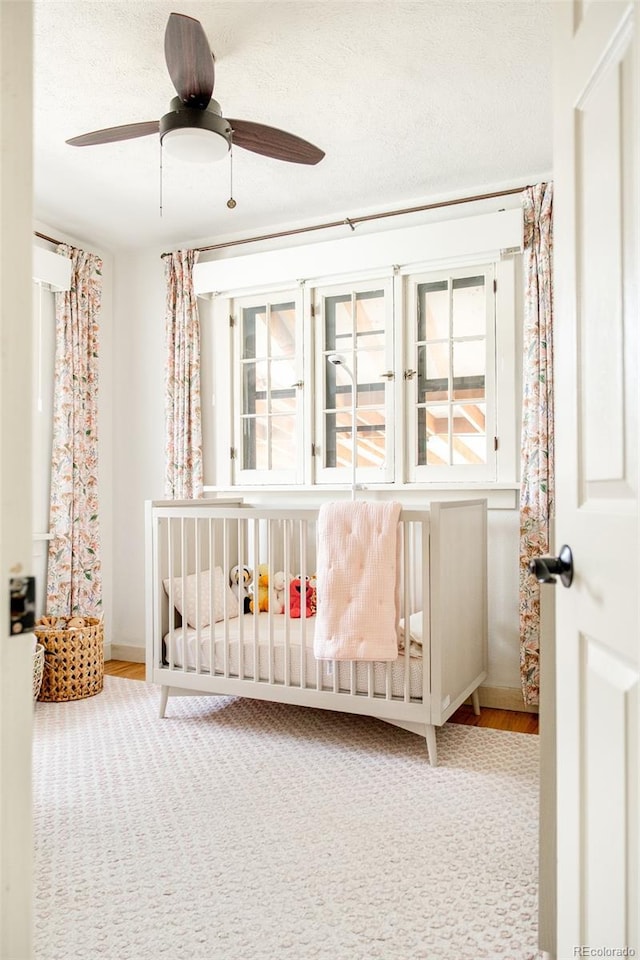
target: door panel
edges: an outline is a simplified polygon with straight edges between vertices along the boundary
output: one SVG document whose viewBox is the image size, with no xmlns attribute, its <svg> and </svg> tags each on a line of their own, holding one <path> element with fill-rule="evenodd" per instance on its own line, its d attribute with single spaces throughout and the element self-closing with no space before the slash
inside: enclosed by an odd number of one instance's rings
<svg viewBox="0 0 640 960">
<path fill-rule="evenodd" d="M 638 207 L 637 184 L 638 136 L 637 3 L 592 2 L 554 4 L 556 47 L 554 89 L 555 354 L 557 542 L 571 544 L 576 572 L 571 590 L 556 586 L 557 805 L 558 827 L 558 958 L 573 957 L 578 947 L 638 950 L 638 694 L 640 671 L 638 600 Z"/>
</svg>

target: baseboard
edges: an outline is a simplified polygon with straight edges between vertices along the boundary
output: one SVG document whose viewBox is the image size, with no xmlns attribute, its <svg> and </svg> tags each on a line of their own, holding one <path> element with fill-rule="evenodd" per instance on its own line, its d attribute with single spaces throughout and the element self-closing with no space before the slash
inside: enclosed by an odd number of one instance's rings
<svg viewBox="0 0 640 960">
<path fill-rule="evenodd" d="M 145 663 L 145 648 L 134 645 L 111 643 L 111 659 L 139 663 Z"/>
<path fill-rule="evenodd" d="M 522 692 L 520 688 L 501 687 L 494 687 L 482 685 L 478 689 L 480 706 L 484 707 L 536 714 L 539 712 L 538 706 L 530 706 L 525 704 L 523 700 Z M 471 699 L 469 699 L 466 703 L 471 703 Z"/>
</svg>

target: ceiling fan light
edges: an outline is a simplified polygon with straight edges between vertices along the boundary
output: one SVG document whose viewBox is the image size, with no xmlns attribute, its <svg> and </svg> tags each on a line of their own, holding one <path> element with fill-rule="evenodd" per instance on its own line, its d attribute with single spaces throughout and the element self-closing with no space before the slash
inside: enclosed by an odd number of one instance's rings
<svg viewBox="0 0 640 960">
<path fill-rule="evenodd" d="M 166 131 L 162 138 L 162 144 L 170 154 L 178 159 L 192 162 L 209 163 L 221 160 L 228 154 L 230 143 L 223 135 L 209 129 L 189 127 L 180 127 Z"/>
</svg>

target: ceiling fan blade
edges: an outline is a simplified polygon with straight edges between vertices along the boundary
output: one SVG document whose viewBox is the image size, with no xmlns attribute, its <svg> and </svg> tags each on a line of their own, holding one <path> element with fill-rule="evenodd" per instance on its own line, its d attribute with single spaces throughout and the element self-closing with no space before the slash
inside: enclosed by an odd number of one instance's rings
<svg viewBox="0 0 640 960">
<path fill-rule="evenodd" d="M 214 85 L 214 61 L 205 32 L 200 22 L 185 15 L 171 13 L 165 30 L 165 57 L 169 74 L 176 90 L 183 103 L 204 109 L 210 101 Z"/>
<path fill-rule="evenodd" d="M 256 153 L 276 159 L 297 163 L 310 164 L 316 164 L 326 155 L 323 151 L 301 138 L 276 128 L 253 122 L 226 118 L 233 130 L 232 143 L 238 146 Z"/>
<path fill-rule="evenodd" d="M 159 121 L 149 121 L 106 128 L 75 137 L 66 141 L 68 145 L 79 146 L 94 145 L 115 142 L 147 136 L 159 132 Z"/>
</svg>

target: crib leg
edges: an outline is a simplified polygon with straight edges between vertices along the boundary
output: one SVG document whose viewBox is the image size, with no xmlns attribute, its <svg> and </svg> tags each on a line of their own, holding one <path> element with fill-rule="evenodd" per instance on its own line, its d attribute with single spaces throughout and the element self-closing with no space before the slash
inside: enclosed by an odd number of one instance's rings
<svg viewBox="0 0 640 960">
<path fill-rule="evenodd" d="M 168 685 L 162 685 L 161 688 L 160 705 L 160 709 L 159 714 L 160 718 L 164 718 L 170 689 Z"/>
<path fill-rule="evenodd" d="M 436 733 L 436 729 L 434 725 L 428 724 L 426 726 L 426 742 L 430 763 L 433 767 L 437 766 L 437 754 Z"/>
<path fill-rule="evenodd" d="M 480 715 L 480 706 L 478 689 L 476 688 L 471 695 L 472 699 L 473 710 L 475 715 L 478 716 Z"/>
</svg>

